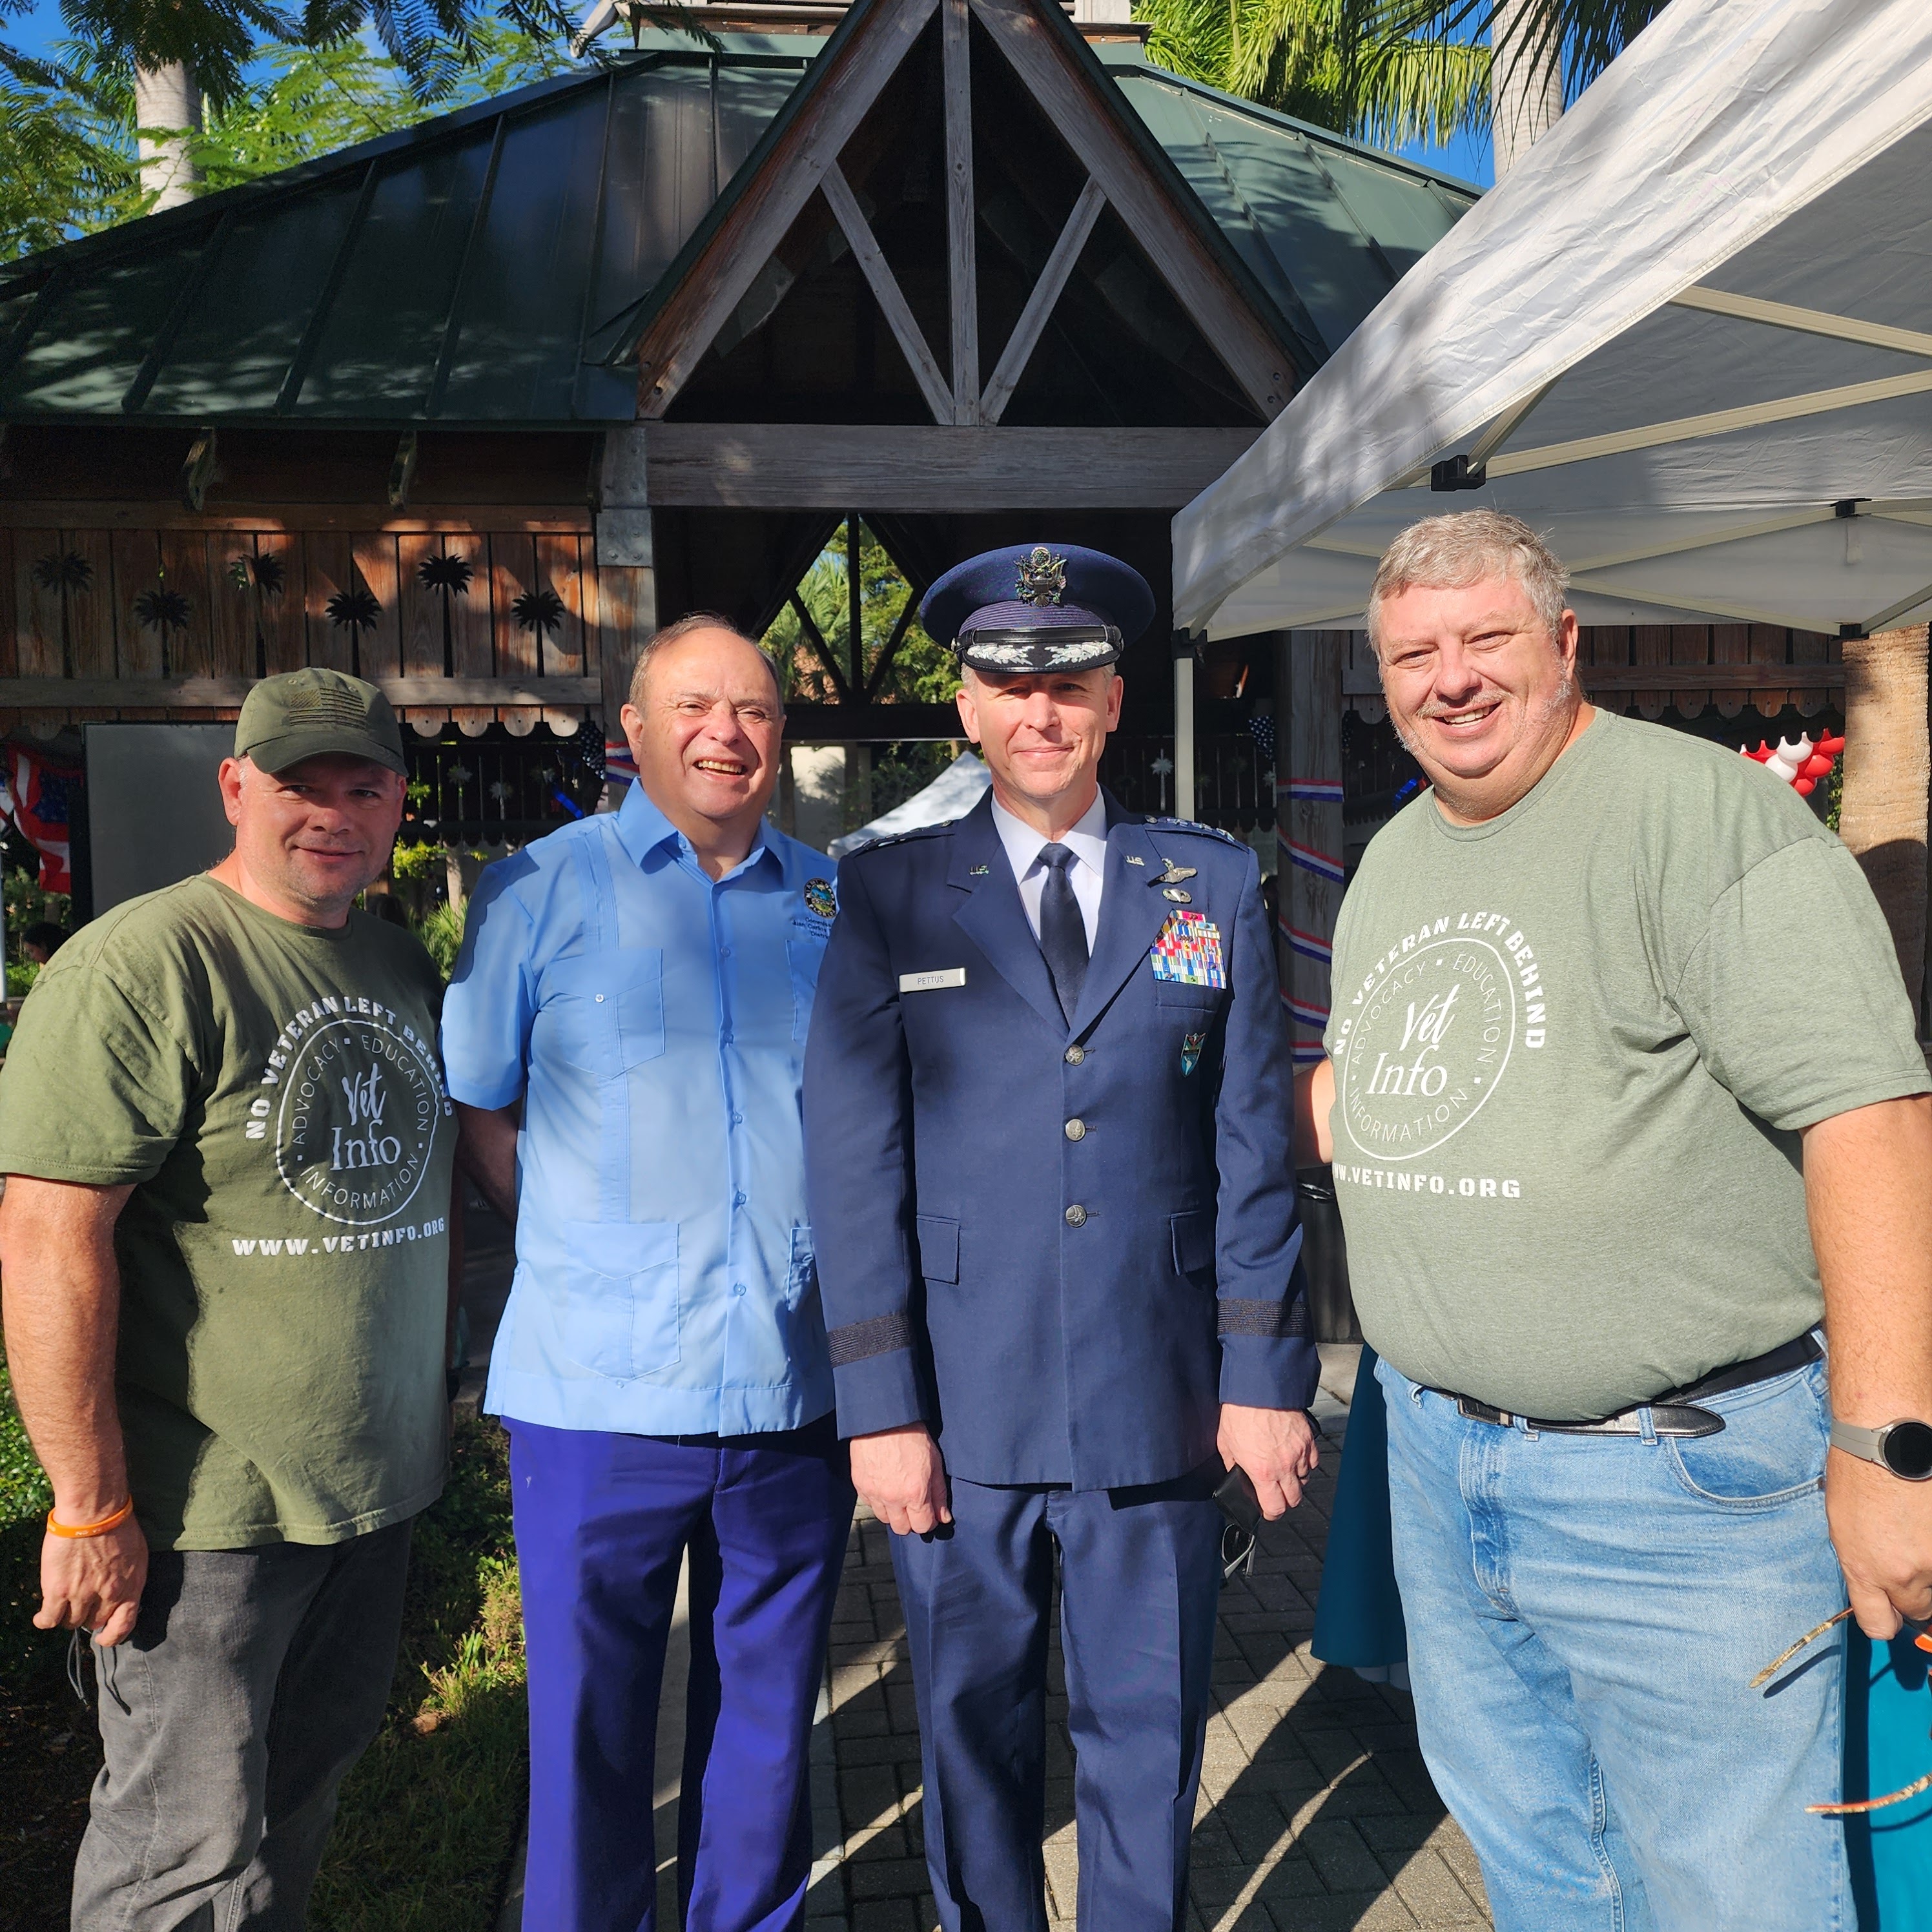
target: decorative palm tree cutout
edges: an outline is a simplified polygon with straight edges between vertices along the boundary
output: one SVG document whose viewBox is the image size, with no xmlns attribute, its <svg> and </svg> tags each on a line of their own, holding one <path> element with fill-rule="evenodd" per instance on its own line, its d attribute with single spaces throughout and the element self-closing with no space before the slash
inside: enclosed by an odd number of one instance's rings
<svg viewBox="0 0 1932 1932">
<path fill-rule="evenodd" d="M 282 556 L 272 552 L 252 556 L 238 556 L 230 564 L 226 574 L 230 581 L 238 589 L 249 593 L 255 621 L 256 675 L 258 678 L 267 676 L 266 640 L 261 623 L 262 599 L 280 598 L 286 586 L 286 568 Z"/>
<path fill-rule="evenodd" d="M 443 625 L 443 673 L 446 676 L 454 676 L 451 602 L 452 596 L 466 596 L 473 574 L 473 567 L 466 558 L 446 552 L 424 558 L 418 567 L 418 579 L 424 586 L 441 592 Z"/>
<path fill-rule="evenodd" d="M 71 550 L 38 559 L 32 567 L 34 580 L 41 588 L 58 593 L 60 600 L 62 676 L 70 678 L 76 675 L 71 642 L 70 605 L 73 596 L 91 589 L 93 574 L 92 566 L 84 556 Z"/>
<path fill-rule="evenodd" d="M 380 620 L 380 610 L 377 599 L 366 585 L 358 584 L 353 587 L 336 592 L 327 602 L 325 611 L 334 627 L 349 631 L 351 642 L 352 672 L 359 677 L 362 674 L 359 652 L 361 636 L 364 632 L 373 629 Z"/>
<path fill-rule="evenodd" d="M 158 632 L 161 648 L 161 675 L 170 676 L 169 646 L 172 633 L 186 631 L 191 620 L 191 604 L 184 594 L 162 585 L 138 592 L 133 602 L 135 615 L 141 625 Z"/>
<path fill-rule="evenodd" d="M 554 589 L 544 586 L 522 592 L 512 602 L 512 614 L 520 627 L 541 638 L 560 630 L 566 610 L 561 598 Z"/>
</svg>

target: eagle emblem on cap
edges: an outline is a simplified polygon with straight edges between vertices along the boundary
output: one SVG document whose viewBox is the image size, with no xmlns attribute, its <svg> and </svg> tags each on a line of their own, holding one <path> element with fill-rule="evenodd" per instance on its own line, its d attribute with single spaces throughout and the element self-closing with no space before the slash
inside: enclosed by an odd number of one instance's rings
<svg viewBox="0 0 1932 1932">
<path fill-rule="evenodd" d="M 1017 574 L 1017 592 L 1019 601 L 1042 607 L 1060 604 L 1066 586 L 1066 558 L 1053 555 L 1048 546 L 1036 546 L 1019 560 Z"/>
</svg>

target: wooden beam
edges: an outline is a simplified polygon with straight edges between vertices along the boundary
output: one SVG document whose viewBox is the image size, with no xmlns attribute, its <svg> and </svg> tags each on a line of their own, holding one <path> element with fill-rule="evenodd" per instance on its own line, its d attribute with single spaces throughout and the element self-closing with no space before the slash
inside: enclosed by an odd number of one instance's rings
<svg viewBox="0 0 1932 1932">
<path fill-rule="evenodd" d="M 974 428 L 655 423 L 648 425 L 648 487 L 654 507 L 850 509 L 855 503 L 869 512 L 1091 508 L 1178 509 L 1221 475 L 1256 440 L 1253 429 Z"/>
<path fill-rule="evenodd" d="M 1595 666 L 1579 663 L 1576 676 L 1586 689 L 1611 692 L 1757 692 L 1789 688 L 1828 689 L 1843 688 L 1846 680 L 1843 663 L 1794 664 L 1780 662 L 1773 663 L 1648 664 Z M 1375 670 L 1351 670 L 1345 674 L 1348 695 L 1381 695 L 1382 686 Z"/>
<path fill-rule="evenodd" d="M 938 0 L 878 0 L 841 50 L 820 57 L 803 83 L 812 94 L 773 145 L 741 194 L 712 231 L 669 300 L 646 327 L 639 343 L 640 418 L 661 418 L 781 242 L 930 18 Z"/>
<path fill-rule="evenodd" d="M 1099 184 L 1138 244 L 1240 387 L 1267 420 L 1278 416 L 1294 391 L 1294 371 L 1286 350 L 1275 341 L 1205 240 L 1176 208 L 1087 76 L 1072 68 L 1028 0 L 970 0 L 974 10 L 1077 158 Z"/>
<path fill-rule="evenodd" d="M 858 202 L 836 160 L 826 162 L 819 186 L 919 386 L 936 423 L 949 423 L 954 419 L 955 400 Z"/>
<path fill-rule="evenodd" d="M 1082 189 L 1024 308 L 981 400 L 982 418 L 989 424 L 999 422 L 1106 203 L 1106 196 L 1090 176 Z"/>
<path fill-rule="evenodd" d="M 52 707 L 210 709 L 232 708 L 243 702 L 255 680 L 230 676 L 134 677 L 118 678 L 0 677 L 0 710 Z M 376 680 L 393 705 L 557 706 L 595 703 L 602 694 L 598 679 L 587 677 L 469 678 L 398 676 Z"/>
<path fill-rule="evenodd" d="M 946 137 L 953 423 L 969 426 L 981 420 L 973 134 L 970 90 L 968 0 L 942 0 L 942 57 Z"/>
<path fill-rule="evenodd" d="M 795 704 L 787 706 L 784 734 L 788 743 L 962 740 L 966 736 L 956 706 L 950 704 L 874 704 L 851 705 Z"/>
<path fill-rule="evenodd" d="M 400 532 L 519 530 L 544 532 L 591 532 L 593 520 L 588 506 L 472 504 L 452 506 L 418 505 L 399 513 L 378 503 L 215 504 L 200 514 L 188 512 L 177 499 L 112 501 L 40 498 L 0 501 L 0 529 L 112 529 L 290 531 L 387 531 Z"/>
</svg>

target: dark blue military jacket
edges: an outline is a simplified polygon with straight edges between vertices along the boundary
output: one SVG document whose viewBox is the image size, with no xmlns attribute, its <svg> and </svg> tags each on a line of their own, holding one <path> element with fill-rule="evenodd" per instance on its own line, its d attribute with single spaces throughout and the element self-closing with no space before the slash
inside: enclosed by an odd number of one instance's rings
<svg viewBox="0 0 1932 1932">
<path fill-rule="evenodd" d="M 1291 1053 L 1252 852 L 1208 827 L 1129 817 L 1111 798 L 1102 910 L 1080 1005 L 1069 1028 L 1026 915 L 986 798 L 965 819 L 870 846 L 840 865 L 838 915 L 820 972 L 806 1055 L 804 1100 L 808 1192 L 844 1436 L 923 1420 L 938 1434 L 950 1472 L 968 1481 L 1109 1488 L 1167 1480 L 1200 1466 L 1214 1450 L 1220 1402 L 1300 1408 L 1312 1398 L 1319 1368 L 1306 1318 L 1293 1184 Z M 1225 987 L 1156 976 L 1154 955 L 1178 901 L 1217 927 Z"/>
</svg>

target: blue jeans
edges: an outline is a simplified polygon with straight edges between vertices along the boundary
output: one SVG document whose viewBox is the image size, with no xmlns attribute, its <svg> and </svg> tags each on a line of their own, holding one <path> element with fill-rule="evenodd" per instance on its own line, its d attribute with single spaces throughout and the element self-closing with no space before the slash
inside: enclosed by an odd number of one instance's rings
<svg viewBox="0 0 1932 1932">
<path fill-rule="evenodd" d="M 1724 1432 L 1694 1440 L 1540 1434 L 1463 1418 L 1452 1400 L 1417 1388 L 1384 1361 L 1394 1542 L 1423 1752 L 1442 1796 L 1479 1852 L 1498 1932 L 1834 1932 L 1853 1923 L 1842 1824 L 1803 1809 L 1840 1795 L 1844 1649 L 1839 1631 L 1816 1642 L 1756 1692 L 1748 1681 L 1846 1600 L 1828 1533 L 1821 1482 L 1828 1424 L 1823 1363 L 1704 1402 L 1726 1418 Z"/>
</svg>

